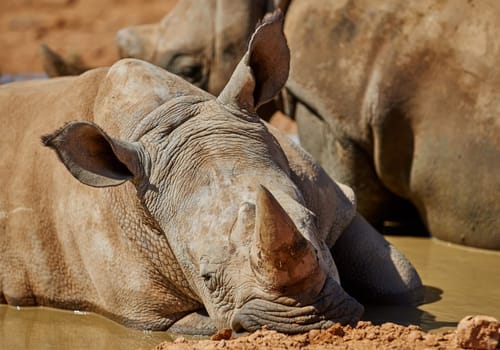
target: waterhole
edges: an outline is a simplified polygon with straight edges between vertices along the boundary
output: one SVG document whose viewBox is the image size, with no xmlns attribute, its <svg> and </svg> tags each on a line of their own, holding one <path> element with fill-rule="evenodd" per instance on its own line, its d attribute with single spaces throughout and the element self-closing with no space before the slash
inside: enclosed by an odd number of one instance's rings
<svg viewBox="0 0 500 350">
<path fill-rule="evenodd" d="M 386 237 L 407 256 L 419 272 L 425 286 L 426 302 L 422 305 L 406 307 L 368 306 L 364 319 L 379 323 L 388 321 L 406 325 L 411 324 L 420 325 L 424 330 L 432 331 L 455 326 L 460 319 L 469 314 L 486 314 L 500 319 L 500 252 L 472 249 L 449 244 L 426 238 L 402 237 Z M 81 349 L 131 350 L 150 349 L 162 341 L 175 339 L 178 335 L 172 335 L 166 332 L 145 332 L 128 329 L 98 315 L 56 310 L 47 308 L 19 308 L 0 305 L 0 349 L 52 350 Z"/>
</svg>

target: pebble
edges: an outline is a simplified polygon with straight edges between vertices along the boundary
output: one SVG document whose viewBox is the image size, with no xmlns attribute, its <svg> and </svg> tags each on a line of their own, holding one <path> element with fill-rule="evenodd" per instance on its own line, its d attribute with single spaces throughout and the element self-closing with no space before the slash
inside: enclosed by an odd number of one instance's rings
<svg viewBox="0 0 500 350">
<path fill-rule="evenodd" d="M 499 340 L 499 322 L 494 317 L 478 315 L 476 316 L 466 316 L 460 321 L 457 327 L 457 340 L 459 345 L 464 348 L 478 350 L 496 350 Z"/>
<path fill-rule="evenodd" d="M 179 337 L 175 339 L 174 342 L 174 343 L 178 344 L 179 343 L 183 343 L 187 342 L 185 338 L 183 337 Z"/>
</svg>

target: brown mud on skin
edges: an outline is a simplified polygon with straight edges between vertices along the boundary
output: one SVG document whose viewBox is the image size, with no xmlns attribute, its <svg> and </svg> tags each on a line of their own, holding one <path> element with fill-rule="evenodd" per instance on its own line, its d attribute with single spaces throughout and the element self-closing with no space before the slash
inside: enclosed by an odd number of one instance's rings
<svg viewBox="0 0 500 350">
<path fill-rule="evenodd" d="M 224 339 L 212 340 L 193 341 L 180 337 L 173 342 L 166 342 L 156 346 L 153 350 L 224 349 L 236 350 L 279 349 L 287 350 L 304 349 L 312 350 L 317 349 L 325 350 L 332 349 L 338 350 L 345 349 L 353 350 L 404 349 L 412 350 L 425 349 L 464 349 L 458 344 L 461 339 L 457 339 L 457 330 L 452 330 L 436 333 L 428 333 L 416 326 L 405 327 L 391 323 L 385 323 L 381 325 L 374 325 L 370 322 L 360 320 L 355 328 L 338 324 L 324 330 L 313 330 L 303 334 L 288 336 L 274 331 L 262 329 L 252 334 L 228 340 Z M 495 319 L 496 325 L 496 338 L 490 337 L 489 347 L 475 347 L 471 349 L 483 349 L 494 350 L 498 342 L 498 323 Z M 458 326 L 469 327 L 469 334 L 481 333 L 479 329 L 475 329 L 470 321 L 463 326 L 465 319 Z M 488 328 L 495 328 L 490 323 Z M 487 344 L 477 342 L 473 344 Z M 468 341 L 469 345 L 474 343 Z M 482 323 L 478 321 L 476 325 Z"/>
</svg>

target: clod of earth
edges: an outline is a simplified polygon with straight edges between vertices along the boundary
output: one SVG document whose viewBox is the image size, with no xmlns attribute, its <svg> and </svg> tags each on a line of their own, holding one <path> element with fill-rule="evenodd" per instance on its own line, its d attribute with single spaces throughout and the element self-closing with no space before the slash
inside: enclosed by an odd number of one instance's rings
<svg viewBox="0 0 500 350">
<path fill-rule="evenodd" d="M 492 317 L 484 316 L 468 316 L 461 321 L 456 330 L 449 330 L 437 333 L 427 333 L 417 326 L 411 325 L 406 327 L 392 323 L 385 323 L 381 325 L 374 325 L 370 322 L 361 321 L 354 327 L 337 324 L 322 330 L 312 330 L 306 333 L 291 336 L 266 329 L 259 330 L 251 334 L 232 339 L 218 338 L 214 340 L 203 340 L 199 341 L 187 340 L 183 337 L 179 337 L 173 342 L 163 342 L 151 350 L 185 350 L 202 349 L 207 350 L 224 348 L 230 350 L 284 349 L 288 350 L 303 349 L 311 350 L 316 349 L 326 350 L 331 349 L 339 350 L 346 349 L 352 350 L 405 349 L 413 350 L 426 349 L 480 349 L 495 350 L 498 344 L 498 321 Z"/>
<path fill-rule="evenodd" d="M 479 315 L 481 316 L 467 316 L 461 320 L 457 328 L 457 335 L 458 345 L 464 348 L 482 350 L 494 350 L 497 348 L 499 340 L 499 322 L 494 317 Z"/>
</svg>

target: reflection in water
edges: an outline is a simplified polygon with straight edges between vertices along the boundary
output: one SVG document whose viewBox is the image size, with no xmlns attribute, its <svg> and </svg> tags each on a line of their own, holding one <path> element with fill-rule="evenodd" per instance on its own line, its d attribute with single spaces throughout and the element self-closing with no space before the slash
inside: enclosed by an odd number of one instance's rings
<svg viewBox="0 0 500 350">
<path fill-rule="evenodd" d="M 405 254 L 418 271 L 425 286 L 425 303 L 416 307 L 402 307 L 368 306 L 365 318 L 377 323 L 387 321 L 403 324 L 417 324 L 426 330 L 434 330 L 446 327 L 454 327 L 464 316 L 474 314 L 485 314 L 500 319 L 500 274 L 497 269 L 500 264 L 500 252 L 464 247 L 427 238 L 388 236 L 388 240 Z"/>
<path fill-rule="evenodd" d="M 500 274 L 497 269 L 500 264 L 500 252 L 496 252 L 466 248 L 437 241 L 429 238 L 399 237 L 386 237 L 406 255 L 420 273 L 425 287 L 425 304 L 415 307 L 407 307 L 367 306 L 366 319 L 379 323 L 388 321 L 403 324 L 417 324 L 426 330 L 433 330 L 445 327 L 454 327 L 464 316 L 472 314 L 487 314 L 500 319 Z M 128 329 L 97 315 L 92 314 L 80 315 L 70 312 L 44 308 L 16 308 L 0 305 L 0 349 L 50 350 L 69 349 L 102 349 L 111 350 L 115 349 L 128 350 L 149 349 L 162 341 L 172 339 L 168 332 L 144 332 Z"/>
</svg>

